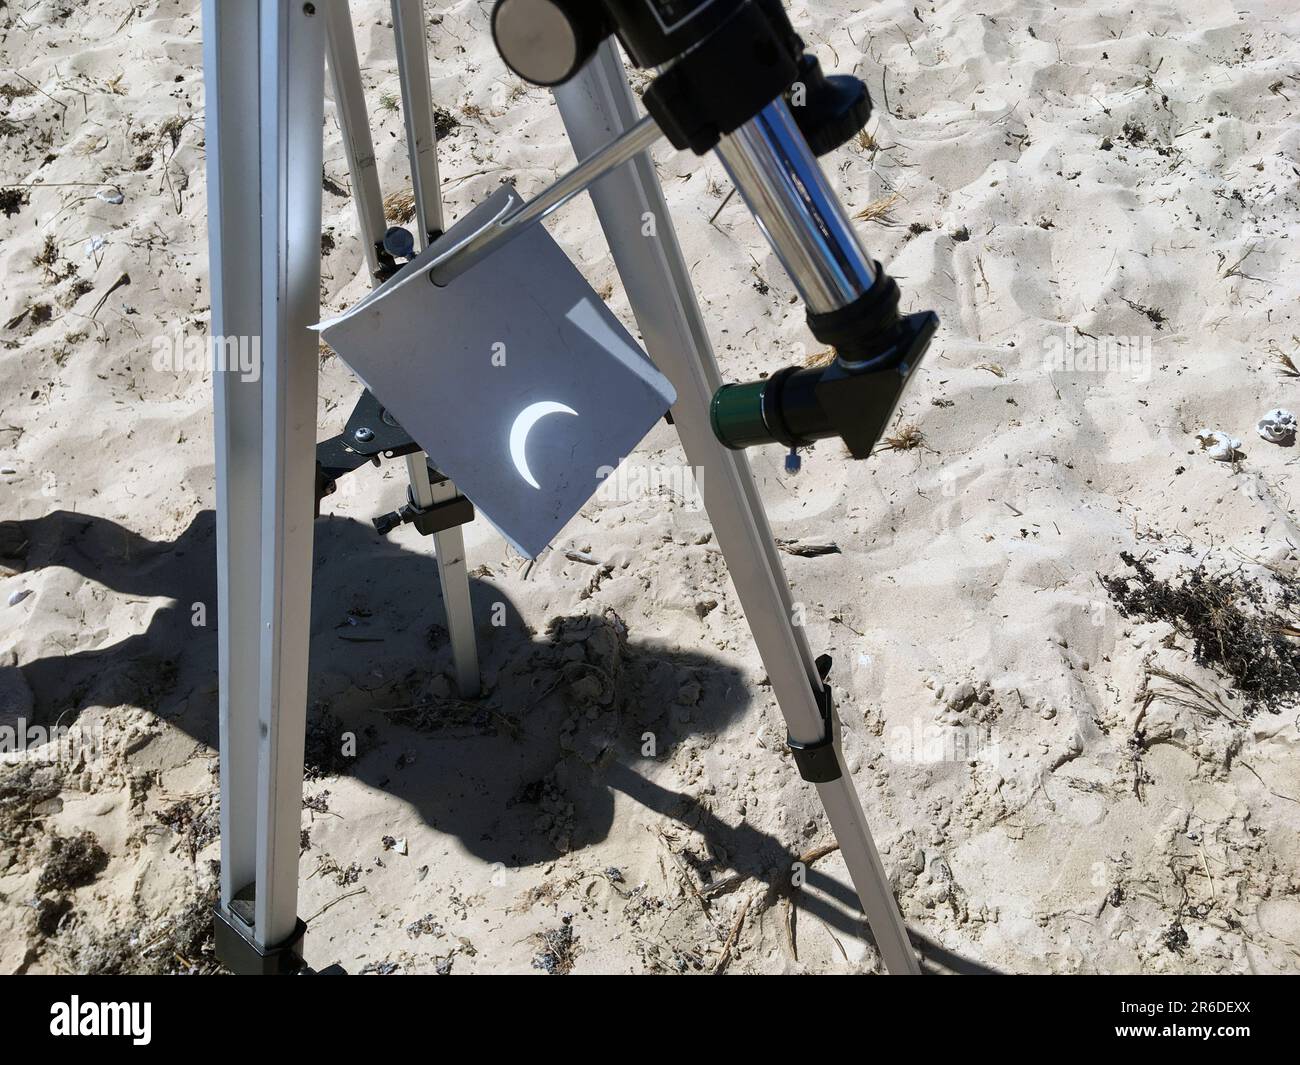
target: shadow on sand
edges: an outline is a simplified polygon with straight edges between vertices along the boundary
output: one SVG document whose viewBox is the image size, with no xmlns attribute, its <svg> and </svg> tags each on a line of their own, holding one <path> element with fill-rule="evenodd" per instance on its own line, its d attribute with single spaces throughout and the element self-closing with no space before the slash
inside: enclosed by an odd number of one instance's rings
<svg viewBox="0 0 1300 1065">
<path fill-rule="evenodd" d="M 564 851 L 603 840 L 612 825 L 615 790 L 656 813 L 689 825 L 722 849 L 734 871 L 761 880 L 775 895 L 786 894 L 795 851 L 749 824 L 729 825 L 690 797 L 666 789 L 643 774 L 642 737 L 653 732 L 658 762 L 691 733 L 717 733 L 745 712 L 750 699 L 742 675 L 713 657 L 632 640 L 612 612 L 555 618 L 542 635 L 530 631 L 503 590 L 484 576 L 470 580 L 486 693 L 474 702 L 459 701 L 447 680 L 451 666 L 434 558 L 379 537 L 367 523 L 325 516 L 316 524 L 307 753 L 308 775 L 347 774 L 410 803 L 430 826 L 453 835 L 479 859 L 514 867 L 552 860 Z M 57 565 L 124 596 L 162 600 L 144 631 L 103 646 L 19 663 L 40 722 L 67 721 L 86 706 L 136 705 L 156 714 L 208 746 L 217 744 L 215 531 L 213 512 L 204 510 L 171 542 L 154 542 L 104 518 L 58 510 L 42 518 L 0 526 L 0 551 L 28 571 Z M 798 908 L 849 934 L 862 934 L 856 899 L 848 887 L 812 868 Z M 989 971 L 914 934 L 933 971 Z M 573 815 L 549 833 L 537 831 L 539 813 L 556 797 Z M 356 757 L 343 757 L 339 739 L 345 731 L 357 736 Z M 205 624 L 194 624 L 201 603 Z"/>
</svg>

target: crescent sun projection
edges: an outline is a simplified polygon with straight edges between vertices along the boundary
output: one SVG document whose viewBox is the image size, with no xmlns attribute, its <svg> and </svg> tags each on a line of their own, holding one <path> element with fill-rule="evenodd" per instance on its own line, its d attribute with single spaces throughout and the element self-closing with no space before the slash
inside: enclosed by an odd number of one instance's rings
<svg viewBox="0 0 1300 1065">
<path fill-rule="evenodd" d="M 510 455 L 517 471 L 523 479 L 535 489 L 541 489 L 539 484 L 529 469 L 526 452 L 527 437 L 534 425 L 542 418 L 550 414 L 563 413 L 577 417 L 577 412 L 564 404 L 553 401 L 541 401 L 530 405 L 523 409 L 516 418 L 511 428 L 509 442 Z"/>
</svg>

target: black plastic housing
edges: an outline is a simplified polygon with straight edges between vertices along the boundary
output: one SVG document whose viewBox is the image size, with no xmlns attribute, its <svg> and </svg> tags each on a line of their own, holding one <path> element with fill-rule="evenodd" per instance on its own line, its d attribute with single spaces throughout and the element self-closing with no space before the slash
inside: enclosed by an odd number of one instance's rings
<svg viewBox="0 0 1300 1065">
<path fill-rule="evenodd" d="M 936 314 L 926 311 L 898 318 L 888 347 L 869 362 L 849 365 L 841 358 L 824 367 L 802 368 L 788 366 L 765 381 L 722 386 L 711 403 L 711 420 L 716 439 L 731 449 L 777 443 L 790 448 L 806 446 L 817 440 L 839 436 L 855 459 L 867 458 L 884 433 L 939 323 Z"/>
</svg>

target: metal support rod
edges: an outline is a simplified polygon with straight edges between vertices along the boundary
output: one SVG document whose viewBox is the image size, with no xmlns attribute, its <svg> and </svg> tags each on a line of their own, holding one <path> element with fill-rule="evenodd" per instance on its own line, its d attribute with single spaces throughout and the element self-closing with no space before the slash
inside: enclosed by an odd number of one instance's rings
<svg viewBox="0 0 1300 1065">
<path fill-rule="evenodd" d="M 224 369 L 213 353 L 214 421 L 216 484 L 217 583 L 221 866 L 220 905 L 227 909 L 237 893 L 256 877 L 259 655 L 261 633 L 259 547 L 261 534 L 262 384 L 243 375 L 237 362 Z M 260 194 L 260 147 L 258 123 L 249 120 L 258 110 L 259 15 L 257 5 L 203 0 L 204 85 L 212 335 L 214 346 L 224 337 L 251 342 L 261 336 Z"/>
<path fill-rule="evenodd" d="M 261 628 L 259 710 L 258 832 L 254 938 L 262 948 L 287 940 L 295 932 L 310 624 L 316 433 L 319 353 L 313 326 L 319 315 L 322 136 L 324 85 L 324 21 L 313 6 L 264 0 L 261 4 L 260 79 L 262 260 L 263 440 L 261 539 Z"/>
<path fill-rule="evenodd" d="M 445 227 L 437 162 L 436 135 L 424 33 L 423 0 L 392 0 L 392 11 L 417 221 L 417 247 L 422 251 Z M 462 698 L 474 698 L 480 693 L 481 683 L 462 527 L 458 526 L 434 533 L 434 546 L 458 690 Z M 455 497 L 460 493 L 450 480 L 432 486 L 424 453 L 407 456 L 412 502 L 420 508 Z"/>
<path fill-rule="evenodd" d="M 872 286 L 876 274 L 871 260 L 863 248 L 844 207 L 827 180 L 784 101 L 777 98 L 755 117 L 719 142 L 716 152 L 810 311 L 819 314 L 839 309 L 855 300 Z"/>
<path fill-rule="evenodd" d="M 462 526 L 455 526 L 435 533 L 435 555 L 448 625 L 457 690 L 462 698 L 476 698 L 482 690 L 471 601 L 469 593 L 468 571 Z M 425 454 L 408 455 L 406 461 L 412 488 L 412 501 L 421 508 L 456 498 L 460 494 L 450 479 L 431 485 Z"/>
<path fill-rule="evenodd" d="M 335 0 L 323 5 L 326 20 L 328 64 L 334 89 L 335 105 L 352 184 L 352 195 L 357 212 L 359 229 L 370 273 L 373 278 L 380 270 L 379 249 L 386 230 L 386 224 L 371 131 L 347 0 Z"/>
<path fill-rule="evenodd" d="M 523 231 L 529 224 L 540 221 L 597 181 L 658 141 L 663 136 L 653 118 L 645 116 L 618 136 L 594 150 L 575 167 L 536 197 L 526 202 L 440 256 L 430 267 L 430 275 L 435 284 L 444 285 L 492 250 L 497 249 Z"/>
<path fill-rule="evenodd" d="M 412 172 L 412 184 L 419 234 L 419 246 L 422 250 L 434 235 L 441 234 L 445 228 L 441 199 L 436 144 L 436 133 L 431 99 L 424 27 L 423 0 L 392 0 L 391 7 L 406 132 Z"/>
<path fill-rule="evenodd" d="M 796 742 L 815 743 L 824 737 L 823 723 L 815 697 L 822 685 L 803 629 L 795 625 L 792 599 L 768 522 L 743 453 L 723 449 L 709 429 L 708 404 L 721 382 L 710 344 L 651 159 L 644 153 L 635 156 L 624 172 L 591 188 L 592 199 L 649 355 L 672 382 L 679 396 L 672 415 L 689 463 L 705 470 L 702 484 L 705 506 L 790 734 Z M 851 780 L 847 775 L 817 787 L 884 962 L 891 973 L 917 973 L 919 968 Z M 580 74 L 554 92 L 576 154 L 582 156 L 595 150 L 600 142 L 635 127 L 638 113 L 618 54 L 607 40 Z M 653 236 L 646 236 L 646 219 L 653 220 Z"/>
</svg>

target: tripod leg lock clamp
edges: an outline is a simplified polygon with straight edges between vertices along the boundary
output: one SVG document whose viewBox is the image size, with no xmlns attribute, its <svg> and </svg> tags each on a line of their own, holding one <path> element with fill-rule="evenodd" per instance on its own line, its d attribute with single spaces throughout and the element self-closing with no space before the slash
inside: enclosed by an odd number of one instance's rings
<svg viewBox="0 0 1300 1065">
<path fill-rule="evenodd" d="M 422 508 L 417 508 L 413 503 L 408 504 L 411 510 L 410 521 L 421 535 L 429 535 L 473 522 L 475 518 L 475 510 L 469 499 L 463 496 L 457 496 L 451 499 Z"/>
<path fill-rule="evenodd" d="M 398 510 L 373 519 L 373 523 L 380 535 L 386 535 L 401 524 L 411 523 L 421 535 L 430 535 L 475 521 L 475 510 L 468 497 L 458 496 L 422 508 L 413 503 L 408 489 L 408 502 Z"/>
<path fill-rule="evenodd" d="M 302 945 L 307 929 L 305 922 L 299 918 L 290 937 L 274 947 L 261 948 L 251 939 L 239 920 L 226 913 L 221 906 L 213 906 L 215 951 L 219 961 L 237 975 L 293 975 L 307 968 L 302 956 Z"/>
<path fill-rule="evenodd" d="M 787 735 L 787 743 L 802 779 L 814 783 L 824 783 L 839 779 L 842 775 L 841 725 L 833 704 L 832 690 L 825 682 L 831 665 L 830 655 L 821 655 L 817 660 L 817 666 L 823 681 L 822 689 L 814 692 L 823 723 L 823 735 L 820 740 L 810 743 L 800 743 Z"/>
</svg>

